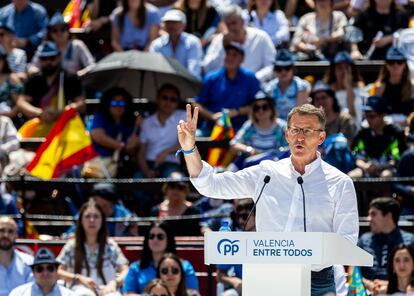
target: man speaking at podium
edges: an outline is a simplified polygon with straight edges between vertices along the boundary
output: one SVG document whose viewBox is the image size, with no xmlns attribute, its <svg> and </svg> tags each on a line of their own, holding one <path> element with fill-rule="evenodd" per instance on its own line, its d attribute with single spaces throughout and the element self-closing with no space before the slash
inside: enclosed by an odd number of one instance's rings
<svg viewBox="0 0 414 296">
<path fill-rule="evenodd" d="M 216 174 L 211 166 L 202 160 L 195 144 L 195 136 L 198 118 L 198 107 L 194 108 L 193 115 L 189 103 L 186 107 L 187 116 L 185 121 L 180 121 L 178 127 L 178 138 L 182 149 L 178 151 L 183 152 L 191 180 L 196 189 L 202 194 L 209 197 L 227 199 L 252 197 L 256 204 L 256 231 L 291 232 L 335 232 L 356 244 L 358 236 L 359 225 L 356 195 L 352 180 L 346 175 L 322 160 L 317 148 L 322 144 L 326 137 L 325 128 L 325 115 L 323 109 L 307 104 L 296 107 L 289 112 L 285 134 L 291 153 L 291 157 L 277 161 L 263 161 L 258 165 L 250 167 L 235 173 L 227 172 Z M 311 296 L 324 295 L 329 292 L 335 293 L 334 275 L 332 266 L 320 266 L 312 268 L 311 283 Z"/>
</svg>

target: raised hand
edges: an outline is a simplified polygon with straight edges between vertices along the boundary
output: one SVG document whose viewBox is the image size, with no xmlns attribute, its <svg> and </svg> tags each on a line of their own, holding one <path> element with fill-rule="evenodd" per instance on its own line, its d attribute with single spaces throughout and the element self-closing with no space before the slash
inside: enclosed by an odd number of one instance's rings
<svg viewBox="0 0 414 296">
<path fill-rule="evenodd" d="M 198 115 L 199 111 L 198 107 L 195 107 L 192 115 L 191 104 L 186 104 L 186 123 L 181 119 L 177 127 L 178 136 L 178 140 L 182 150 L 190 150 L 194 148 L 196 139 L 196 132 L 198 119 Z"/>
</svg>

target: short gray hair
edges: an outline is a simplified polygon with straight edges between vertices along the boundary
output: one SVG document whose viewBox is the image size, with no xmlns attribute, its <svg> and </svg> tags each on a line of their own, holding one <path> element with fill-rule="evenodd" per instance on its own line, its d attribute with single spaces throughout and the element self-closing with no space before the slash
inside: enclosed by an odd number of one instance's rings
<svg viewBox="0 0 414 296">
<path fill-rule="evenodd" d="M 303 116 L 312 115 L 317 116 L 318 120 L 320 124 L 320 129 L 325 130 L 326 118 L 325 113 L 322 107 L 317 108 L 313 105 L 309 104 L 302 104 L 304 105 L 297 106 L 292 109 L 289 113 L 288 115 L 287 122 L 288 127 L 290 126 L 290 122 L 293 115 L 297 114 Z"/>
<path fill-rule="evenodd" d="M 224 7 L 221 11 L 221 18 L 224 19 L 231 16 L 237 16 L 243 19 L 243 12 L 241 8 L 237 5 L 231 5 Z"/>
</svg>

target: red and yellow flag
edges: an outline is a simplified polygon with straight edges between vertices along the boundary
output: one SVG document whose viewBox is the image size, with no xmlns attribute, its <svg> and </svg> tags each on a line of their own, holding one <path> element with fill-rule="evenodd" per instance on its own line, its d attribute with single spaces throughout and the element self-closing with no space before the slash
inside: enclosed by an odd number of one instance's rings
<svg viewBox="0 0 414 296">
<path fill-rule="evenodd" d="M 211 133 L 210 137 L 212 141 L 229 140 L 236 136 L 229 117 L 226 112 L 223 112 L 221 117 L 214 126 Z M 212 148 L 208 150 L 207 161 L 210 165 L 215 166 L 220 166 L 225 167 L 229 165 L 234 158 L 234 155 L 229 152 L 227 148 Z"/>
<path fill-rule="evenodd" d="M 84 0 L 70 0 L 63 12 L 63 16 L 65 20 L 68 24 L 70 28 L 83 28 L 87 26 L 91 19 L 90 18 L 89 11 L 87 5 L 88 1 Z"/>
<path fill-rule="evenodd" d="M 81 164 L 97 155 L 93 148 L 91 139 L 81 119 L 74 108 L 70 108 L 63 113 L 49 133 L 46 138 L 37 151 L 35 156 L 31 163 L 26 168 L 31 175 L 44 179 L 56 178 L 68 171 L 74 166 Z"/>
</svg>

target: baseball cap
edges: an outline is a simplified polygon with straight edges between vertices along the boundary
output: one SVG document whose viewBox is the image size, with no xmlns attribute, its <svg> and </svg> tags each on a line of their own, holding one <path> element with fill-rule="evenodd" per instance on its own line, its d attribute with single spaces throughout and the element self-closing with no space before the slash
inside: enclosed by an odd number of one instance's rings
<svg viewBox="0 0 414 296">
<path fill-rule="evenodd" d="M 334 62 L 335 64 L 342 63 L 353 64 L 353 60 L 349 53 L 346 51 L 341 51 L 337 53 L 334 58 Z"/>
<path fill-rule="evenodd" d="M 233 42 L 229 42 L 227 45 L 226 44 L 224 48 L 226 51 L 230 49 L 233 49 L 237 51 L 241 54 L 244 55 L 245 53 L 243 46 L 239 43 L 232 41 Z"/>
<path fill-rule="evenodd" d="M 392 46 L 387 51 L 385 58 L 386 61 L 406 61 L 406 58 L 402 52 L 397 48 Z"/>
<path fill-rule="evenodd" d="M 366 112 L 386 113 L 388 113 L 389 109 L 389 105 L 385 97 L 378 96 L 374 95 L 376 96 L 372 96 L 368 97 L 366 104 L 362 106 L 362 110 Z"/>
<path fill-rule="evenodd" d="M 170 21 L 174 21 L 179 22 L 186 24 L 187 21 L 186 18 L 185 14 L 181 11 L 176 9 L 171 9 L 173 10 L 168 10 L 165 14 L 161 19 L 162 22 Z"/>
<path fill-rule="evenodd" d="M 56 12 L 52 17 L 50 20 L 48 24 L 48 27 L 56 26 L 57 25 L 61 25 L 68 26 L 68 24 L 66 23 L 62 14 L 58 12 Z"/>
<path fill-rule="evenodd" d="M 273 63 L 274 66 L 282 66 L 280 67 L 289 66 L 293 66 L 295 62 L 295 60 L 294 56 L 289 50 L 285 49 L 281 49 L 277 51 L 274 62 Z"/>
<path fill-rule="evenodd" d="M 60 263 L 58 261 L 57 263 L 55 256 L 51 250 L 47 248 L 43 247 L 41 248 L 39 248 L 34 257 L 34 260 L 32 265 L 30 266 L 34 266 L 42 264 L 54 264 L 56 265 Z"/>
<path fill-rule="evenodd" d="M 106 183 L 100 182 L 102 183 L 97 183 L 93 185 L 92 191 L 92 195 L 95 196 L 99 196 L 113 203 L 117 203 L 119 198 L 118 196 L 117 189 L 115 185 L 111 183 Z"/>
<path fill-rule="evenodd" d="M 39 46 L 36 53 L 39 58 L 47 57 L 51 57 L 59 55 L 60 52 L 59 51 L 55 43 L 50 41 L 46 41 Z"/>
<path fill-rule="evenodd" d="M 316 82 L 312 89 L 312 91 L 310 95 L 313 98 L 315 94 L 322 91 L 327 93 L 331 96 L 334 96 L 334 90 L 326 83 L 320 80 Z"/>
</svg>

